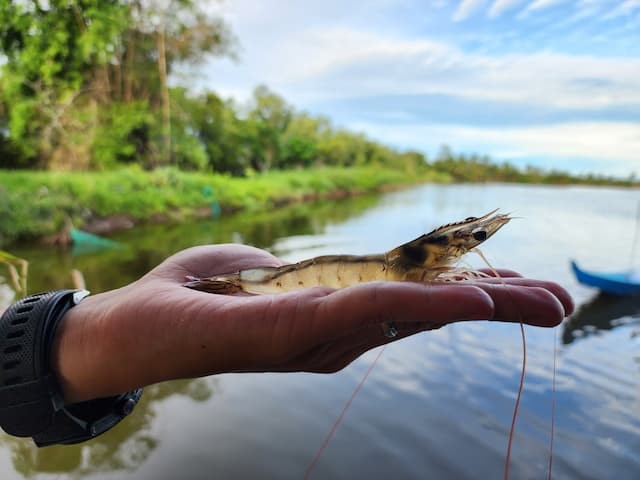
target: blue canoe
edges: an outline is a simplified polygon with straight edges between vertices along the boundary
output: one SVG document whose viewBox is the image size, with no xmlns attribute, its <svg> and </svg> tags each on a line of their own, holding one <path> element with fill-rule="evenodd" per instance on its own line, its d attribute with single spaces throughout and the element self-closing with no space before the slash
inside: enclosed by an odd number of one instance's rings
<svg viewBox="0 0 640 480">
<path fill-rule="evenodd" d="M 571 266 L 577 279 L 582 284 L 591 287 L 597 288 L 603 292 L 614 295 L 624 296 L 640 294 L 640 274 L 636 273 L 632 277 L 630 272 L 613 272 L 605 273 L 585 271 L 579 268 L 575 261 L 571 261 Z"/>
</svg>

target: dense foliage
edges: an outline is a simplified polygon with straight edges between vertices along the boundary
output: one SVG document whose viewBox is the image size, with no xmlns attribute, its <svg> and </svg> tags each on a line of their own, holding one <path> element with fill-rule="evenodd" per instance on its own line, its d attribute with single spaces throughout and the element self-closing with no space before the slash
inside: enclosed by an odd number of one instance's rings
<svg viewBox="0 0 640 480">
<path fill-rule="evenodd" d="M 258 171 L 319 165 L 346 166 L 376 164 L 414 169 L 425 163 L 420 153 L 404 154 L 372 141 L 362 135 L 335 128 L 328 120 L 297 112 L 283 99 L 263 86 L 256 87 L 249 105 L 235 105 L 208 91 L 193 95 L 183 88 L 168 86 L 168 76 L 179 65 L 199 62 L 206 55 L 233 55 L 235 40 L 222 20 L 207 15 L 203 6 L 192 0 L 53 0 L 46 2 L 32 1 L 4 1 L 0 7 L 0 52 L 6 57 L 0 73 L 0 167 L 78 170 L 104 170 L 133 163 L 149 168 L 170 164 L 186 170 L 225 172 L 242 176 L 248 169 Z"/>
<path fill-rule="evenodd" d="M 247 105 L 237 105 L 211 91 L 193 93 L 183 87 L 168 85 L 171 73 L 202 61 L 206 55 L 234 56 L 236 41 L 224 22 L 208 13 L 206 2 L 187 0 L 11 0 L 0 2 L 0 168 L 52 170 L 114 170 L 134 164 L 149 170 L 166 165 L 189 171 L 227 173 L 237 177 L 277 169 L 298 169 L 323 166 L 357 167 L 372 166 L 396 169 L 416 175 L 429 170 L 443 172 L 456 181 L 511 181 L 567 183 L 577 181 L 612 184 L 612 179 L 590 177 L 576 178 L 561 172 L 546 172 L 533 168 L 521 171 L 508 163 L 497 165 L 484 158 L 455 155 L 446 147 L 431 164 L 421 152 L 396 150 L 356 133 L 335 127 L 328 119 L 298 111 L 265 86 L 258 86 Z"/>
</svg>

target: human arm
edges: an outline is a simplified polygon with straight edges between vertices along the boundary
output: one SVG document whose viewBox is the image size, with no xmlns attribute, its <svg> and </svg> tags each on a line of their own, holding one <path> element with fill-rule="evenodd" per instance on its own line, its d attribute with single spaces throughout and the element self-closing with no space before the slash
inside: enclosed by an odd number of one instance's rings
<svg viewBox="0 0 640 480">
<path fill-rule="evenodd" d="M 382 344 L 457 321 L 476 320 L 522 321 L 532 325 L 553 327 L 574 309 L 568 293 L 556 283 L 521 278 L 505 271 L 506 278 L 436 285 L 404 282 L 374 282 L 337 290 L 319 287 L 275 295 L 253 296 L 214 295 L 182 287 L 186 275 L 207 276 L 259 266 L 278 266 L 281 261 L 265 251 L 241 245 L 214 245 L 187 249 L 169 258 L 142 278 L 122 288 L 90 296 L 67 312 L 59 326 L 50 361 L 68 403 L 113 395 L 141 386 L 172 379 L 231 372 L 264 371 L 295 371 L 332 372 L 341 369 L 363 353 Z M 393 321 L 400 334 L 391 340 L 382 334 L 381 324 Z"/>
</svg>

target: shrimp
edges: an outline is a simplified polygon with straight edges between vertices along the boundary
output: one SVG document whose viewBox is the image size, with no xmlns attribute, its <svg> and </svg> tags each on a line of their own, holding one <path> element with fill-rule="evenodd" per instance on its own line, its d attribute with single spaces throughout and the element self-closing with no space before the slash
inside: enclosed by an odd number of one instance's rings
<svg viewBox="0 0 640 480">
<path fill-rule="evenodd" d="M 272 294 L 316 286 L 339 288 L 370 281 L 411 281 L 418 282 L 463 280 L 485 276 L 481 272 L 455 267 L 455 262 L 466 253 L 476 248 L 495 233 L 511 219 L 510 215 L 497 213 L 497 209 L 479 217 L 469 217 L 462 221 L 446 224 L 411 241 L 382 254 L 364 255 L 336 255 L 320 256 L 296 263 L 275 267 L 253 268 L 232 273 L 204 278 L 187 276 L 185 286 L 191 288 L 217 294 L 231 294 L 242 292 L 253 294 Z"/>
</svg>

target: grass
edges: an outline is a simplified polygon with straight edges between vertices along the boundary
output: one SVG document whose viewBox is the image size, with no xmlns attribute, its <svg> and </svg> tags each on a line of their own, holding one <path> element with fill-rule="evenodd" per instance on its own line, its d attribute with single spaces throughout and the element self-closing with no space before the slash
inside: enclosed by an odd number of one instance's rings
<svg viewBox="0 0 640 480">
<path fill-rule="evenodd" d="M 177 219 L 192 218 L 196 208 L 218 203 L 223 212 L 242 210 L 255 211 L 269 209 L 286 201 L 296 201 L 312 197 L 325 196 L 337 191 L 360 192 L 371 192 L 390 186 L 414 183 L 421 181 L 448 181 L 447 175 L 424 171 L 419 175 L 379 168 L 328 168 L 311 170 L 277 171 L 240 178 L 223 175 L 185 172 L 172 168 L 160 169 L 150 172 L 134 167 L 110 172 L 66 172 L 14 171 L 0 170 L 0 246 L 8 245 L 24 239 L 35 239 L 60 232 L 68 218 L 79 228 L 93 220 L 118 215 L 125 215 L 138 222 L 161 216 Z"/>
</svg>

